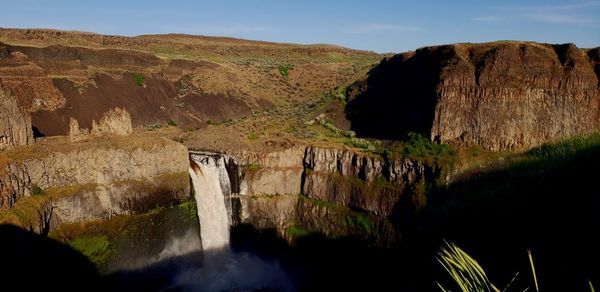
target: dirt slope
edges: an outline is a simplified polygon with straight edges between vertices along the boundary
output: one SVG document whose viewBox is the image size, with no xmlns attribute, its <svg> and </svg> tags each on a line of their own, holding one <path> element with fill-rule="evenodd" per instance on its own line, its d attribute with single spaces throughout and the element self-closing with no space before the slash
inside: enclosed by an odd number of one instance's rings
<svg viewBox="0 0 600 292">
<path fill-rule="evenodd" d="M 110 108 L 123 107 L 131 114 L 134 128 L 149 128 L 158 125 L 175 124 L 182 128 L 197 129 L 210 124 L 243 119 L 255 113 L 282 108 L 294 108 L 318 100 L 341 84 L 349 83 L 381 57 L 377 54 L 324 45 L 295 45 L 212 37 L 180 35 L 153 35 L 134 37 L 109 36 L 87 33 L 46 30 L 0 29 L 0 86 L 17 99 L 20 106 L 31 113 L 33 125 L 41 135 L 67 135 L 69 117 L 78 119 L 82 127 L 86 127 Z"/>
</svg>

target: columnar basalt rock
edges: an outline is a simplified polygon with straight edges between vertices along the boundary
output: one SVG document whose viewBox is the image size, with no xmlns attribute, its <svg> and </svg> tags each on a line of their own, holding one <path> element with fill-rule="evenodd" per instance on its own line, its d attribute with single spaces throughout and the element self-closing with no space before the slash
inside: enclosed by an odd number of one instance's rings
<svg viewBox="0 0 600 292">
<path fill-rule="evenodd" d="M 79 124 L 77 120 L 71 117 L 70 119 L 69 128 L 69 137 L 71 142 L 76 142 L 84 140 L 88 138 L 89 138 L 89 130 L 84 128 L 80 128 Z"/>
<path fill-rule="evenodd" d="M 500 42 L 484 44 L 461 44 L 422 48 L 413 53 L 400 54 L 385 60 L 371 72 L 367 79 L 355 83 L 350 89 L 349 116 L 358 135 L 388 138 L 399 138 L 409 132 L 418 132 L 430 137 L 434 141 L 462 145 L 476 145 L 489 150 L 520 150 L 574 135 L 587 133 L 597 130 L 600 125 L 600 93 L 597 74 L 594 67 L 595 49 L 588 51 L 579 49 L 572 44 L 557 45 L 517 42 Z"/>
<path fill-rule="evenodd" d="M 149 139 L 145 142 L 137 141 L 138 145 L 133 144 L 123 148 L 104 147 L 99 145 L 92 147 L 80 143 L 75 148 L 62 151 L 49 153 L 38 158 L 29 158 L 19 161 L 8 162 L 0 170 L 0 209 L 8 210 L 14 207 L 21 198 L 34 196 L 41 200 L 52 202 L 52 224 L 79 222 L 93 220 L 106 219 L 119 214 L 124 215 L 140 213 L 159 206 L 164 206 L 189 199 L 189 185 L 187 148 L 181 144 L 161 138 L 157 141 Z M 19 222 L 27 226 L 27 222 Z M 37 226 L 35 222 L 30 224 Z"/>
<path fill-rule="evenodd" d="M 274 194 L 285 195 L 296 195 L 300 193 L 301 189 L 301 179 L 303 171 L 303 166 L 302 162 L 304 157 L 305 147 L 298 146 L 294 146 L 289 148 L 278 151 L 273 151 L 266 153 L 240 152 L 234 155 L 240 168 L 240 172 L 243 176 L 240 187 L 240 195 L 246 195 Z"/>
<path fill-rule="evenodd" d="M 127 136 L 133 134 L 133 129 L 129 113 L 125 110 L 117 107 L 106 112 L 97 123 L 94 119 L 92 122 L 92 126 L 91 130 L 84 128 L 80 128 L 78 121 L 71 116 L 69 126 L 69 137 L 72 142 L 82 141 L 90 138 L 91 137 L 101 137 L 114 135 L 123 136 Z"/>
<path fill-rule="evenodd" d="M 333 202 L 337 204 L 367 211 L 386 216 L 390 214 L 405 192 L 405 188 L 425 179 L 425 167 L 421 162 L 404 159 L 386 159 L 342 149 L 328 149 L 308 147 L 304 159 L 305 171 L 303 179 L 302 193 L 311 198 Z"/>
<path fill-rule="evenodd" d="M 92 124 L 91 134 L 97 137 L 109 135 L 115 135 L 126 136 L 132 134 L 133 130 L 132 126 L 131 117 L 129 113 L 124 109 L 117 107 L 106 112 L 101 119 L 97 122 L 94 120 Z"/>
<path fill-rule="evenodd" d="M 0 151 L 10 149 L 16 146 L 24 146 L 32 144 L 35 142 L 32 131 L 31 118 L 28 113 L 27 113 L 18 106 L 16 101 L 11 97 L 5 94 L 0 87 Z"/>
<path fill-rule="evenodd" d="M 234 199 L 240 201 L 240 208 L 235 214 L 240 217 L 236 221 L 249 224 L 262 229 L 276 229 L 280 235 L 285 236 L 288 228 L 297 228 L 296 223 L 308 228 L 314 228 L 320 219 L 344 221 L 354 218 L 356 210 L 362 210 L 367 217 L 377 218 L 377 227 L 401 203 L 401 199 L 410 191 L 410 187 L 424 180 L 427 167 L 420 162 L 406 159 L 388 159 L 371 154 L 366 154 L 347 149 L 327 148 L 297 145 L 282 149 L 264 153 L 242 152 L 231 154 L 238 166 L 240 190 Z M 320 230 L 328 234 L 332 232 L 341 236 L 344 232 L 357 233 L 361 228 L 354 229 L 347 226 L 342 229 L 341 225 L 330 230 Z"/>
</svg>

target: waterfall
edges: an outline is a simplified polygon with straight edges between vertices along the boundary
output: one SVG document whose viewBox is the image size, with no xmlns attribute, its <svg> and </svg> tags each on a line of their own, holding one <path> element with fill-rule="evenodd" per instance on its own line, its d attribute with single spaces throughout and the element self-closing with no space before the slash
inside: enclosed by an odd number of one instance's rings
<svg viewBox="0 0 600 292">
<path fill-rule="evenodd" d="M 193 186 L 200 226 L 200 239 L 203 252 L 202 263 L 198 265 L 184 265 L 175 270 L 174 278 L 168 289 L 188 291 L 256 291 L 261 290 L 294 291 L 287 274 L 282 270 L 277 261 L 266 261 L 248 252 L 235 252 L 230 249 L 230 217 L 226 202 L 232 203 L 228 198 L 233 190 L 237 190 L 238 186 L 232 186 L 226 165 L 230 161 L 228 156 L 214 153 L 201 153 L 195 152 L 190 154 L 190 167 L 189 172 Z M 199 248 L 197 238 L 194 234 L 188 234 L 182 238 L 173 238 L 159 255 L 158 260 L 163 260 L 169 257 L 184 255 Z M 233 182 L 238 181 L 234 176 Z"/>
<path fill-rule="evenodd" d="M 231 187 L 229 177 L 225 165 L 225 161 L 223 156 L 191 154 L 190 167 L 189 171 L 192 181 L 201 231 L 201 241 L 203 250 L 220 250 L 227 249 L 229 245 L 230 229 L 229 231 L 230 221 L 225 203 L 225 196 L 231 195 Z"/>
</svg>

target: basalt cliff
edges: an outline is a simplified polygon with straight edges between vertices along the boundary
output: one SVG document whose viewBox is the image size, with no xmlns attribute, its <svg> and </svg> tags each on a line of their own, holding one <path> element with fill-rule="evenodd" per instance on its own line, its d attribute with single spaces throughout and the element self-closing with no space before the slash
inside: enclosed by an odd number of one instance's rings
<svg viewBox="0 0 600 292">
<path fill-rule="evenodd" d="M 270 232 L 290 246 L 311 235 L 336 244 L 348 238 L 378 252 L 379 248 L 406 248 L 433 255 L 443 234 L 459 240 L 484 234 L 492 247 L 494 233 L 483 229 L 499 218 L 515 224 L 499 227 L 506 241 L 525 237 L 532 244 L 552 241 L 545 222 L 568 206 L 586 211 L 563 220 L 595 228 L 594 210 L 598 209 L 586 183 L 573 186 L 585 204 L 580 207 L 560 178 L 567 176 L 571 182 L 584 163 L 586 178 L 597 172 L 597 158 L 600 121 L 600 50 L 526 42 L 505 42 L 435 46 L 387 57 L 373 53 L 320 45 L 309 46 L 181 35 L 123 37 L 61 31 L 0 29 L 0 223 L 10 223 L 44 235 L 54 231 L 66 241 L 74 241 L 77 227 L 85 236 L 99 232 L 104 241 L 120 231 L 113 226 L 130 227 L 123 218 L 137 218 L 141 227 L 127 235 L 147 244 L 150 237 L 168 240 L 181 218 L 198 230 L 189 169 L 210 158 L 211 179 L 210 190 L 222 189 L 233 232 L 248 225 L 259 232 Z M 169 208 L 184 201 L 183 213 L 167 220 L 159 214 L 176 212 Z M 539 226 L 539 237 L 529 237 L 527 226 Z M 389 258 L 394 264 L 409 259 L 414 255 L 404 254 L 402 258 Z M 516 239 L 507 245 L 514 251 L 522 245 Z M 410 270 L 406 275 L 417 275 L 428 268 Z M 163 246 L 158 243 L 150 249 L 158 253 Z M 347 258 L 346 250 L 339 250 L 340 259 Z M 199 180 L 208 178 L 194 169 Z M 188 226 L 175 232 L 184 236 Z M 123 253 L 137 253 L 129 246 Z M 427 266 L 417 257 L 413 263 Z M 335 246 L 320 255 L 336 251 Z"/>
<path fill-rule="evenodd" d="M 266 153 L 245 151 L 227 154 L 207 154 L 226 157 L 226 166 L 232 190 L 230 211 L 234 224 L 249 224 L 260 229 L 274 229 L 283 237 L 293 240 L 299 230 L 314 232 L 321 232 L 331 237 L 348 236 L 357 236 L 380 245 L 388 245 L 396 243 L 397 237 L 388 219 L 400 208 L 418 205 L 420 193 L 414 190 L 420 184 L 424 184 L 426 179 L 431 178 L 432 168 L 417 160 L 397 158 L 393 159 L 358 152 L 341 148 L 327 148 L 299 145 L 285 145 Z"/>
<path fill-rule="evenodd" d="M 136 214 L 161 206 L 166 206 L 189 199 L 189 190 L 187 150 L 183 145 L 161 138 L 127 137 L 119 138 L 113 137 L 91 142 L 72 143 L 64 138 L 56 138 L 51 141 L 43 141 L 28 149 L 16 149 L 3 153 L 3 159 L 0 165 L 0 208 L 4 210 L 3 222 L 8 222 L 43 233 L 63 223 L 83 222 L 93 220 L 108 219 L 116 215 Z"/>
<path fill-rule="evenodd" d="M 352 127 L 359 135 L 389 139 L 398 139 L 411 132 L 424 134 L 433 141 L 458 145 L 476 145 L 489 150 L 521 150 L 574 135 L 596 131 L 600 122 L 600 99 L 598 61 L 598 48 L 587 50 L 577 48 L 574 44 L 554 45 L 520 42 L 500 42 L 480 44 L 460 44 L 421 48 L 414 52 L 403 53 L 387 58 L 371 70 L 367 77 L 349 87 L 348 117 L 352 122 Z"/>
</svg>

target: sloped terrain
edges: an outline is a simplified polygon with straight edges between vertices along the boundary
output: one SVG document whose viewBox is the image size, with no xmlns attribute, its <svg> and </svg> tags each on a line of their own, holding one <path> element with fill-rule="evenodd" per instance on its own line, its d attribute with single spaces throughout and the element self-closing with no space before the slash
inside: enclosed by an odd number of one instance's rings
<svg viewBox="0 0 600 292">
<path fill-rule="evenodd" d="M 379 59 L 377 54 L 324 45 L 293 45 L 231 39 L 181 35 L 143 36 L 133 38 L 61 31 L 0 29 L 0 86 L 18 100 L 19 105 L 29 111 L 38 135 L 67 135 L 69 117 L 76 117 L 82 127 L 86 127 L 110 108 L 121 107 L 131 113 L 134 128 L 152 128 L 169 123 L 177 125 L 181 128 L 196 129 L 210 124 L 250 117 L 252 113 L 281 108 L 292 108 L 318 100 L 340 84 L 347 83 Z"/>
</svg>

